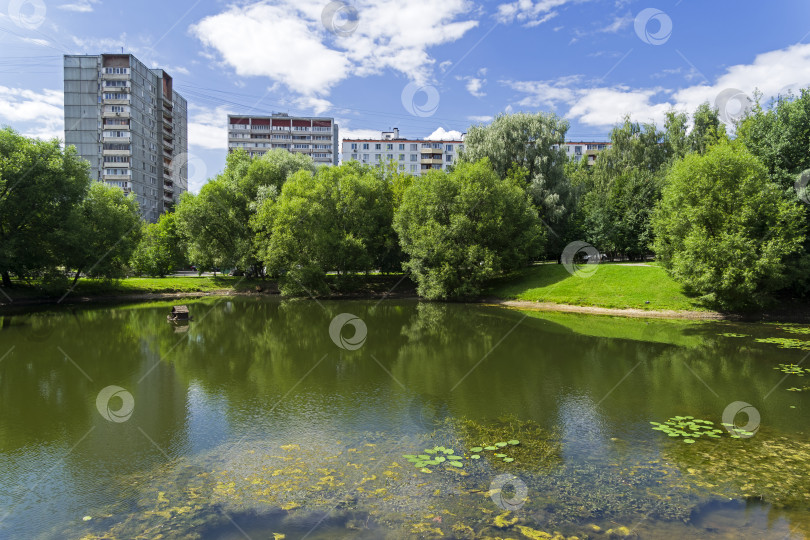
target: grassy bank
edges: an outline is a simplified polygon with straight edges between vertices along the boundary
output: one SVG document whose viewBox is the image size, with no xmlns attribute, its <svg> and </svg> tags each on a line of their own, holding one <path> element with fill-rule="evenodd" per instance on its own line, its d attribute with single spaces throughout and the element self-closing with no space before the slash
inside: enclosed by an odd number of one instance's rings
<svg viewBox="0 0 810 540">
<path fill-rule="evenodd" d="M 0 289 L 0 304 L 8 304 L 59 300 L 67 293 L 65 300 L 93 298 L 108 298 L 149 295 L 154 294 L 231 292 L 236 293 L 257 292 L 257 286 L 264 293 L 278 293 L 277 283 L 273 280 L 249 279 L 241 277 L 221 276 L 213 277 L 185 276 L 181 277 L 151 278 L 129 278 L 118 280 L 79 279 L 75 287 L 64 286 L 47 286 L 40 283 L 15 282 L 12 287 Z M 415 285 L 408 279 L 400 275 L 377 275 L 360 276 L 341 282 L 337 296 L 378 296 L 389 293 L 394 296 L 414 295 Z M 330 285 L 335 285 L 336 277 L 331 275 L 326 278 Z"/>
<path fill-rule="evenodd" d="M 631 308 L 649 310 L 670 310 L 687 311 L 704 310 L 692 299 L 684 295 L 679 285 L 668 276 L 661 267 L 653 265 L 636 265 L 603 263 L 594 268 L 594 272 L 585 278 L 569 274 L 563 265 L 555 264 L 540 264 L 517 272 L 493 282 L 485 294 L 502 299 L 612 308 Z"/>
</svg>

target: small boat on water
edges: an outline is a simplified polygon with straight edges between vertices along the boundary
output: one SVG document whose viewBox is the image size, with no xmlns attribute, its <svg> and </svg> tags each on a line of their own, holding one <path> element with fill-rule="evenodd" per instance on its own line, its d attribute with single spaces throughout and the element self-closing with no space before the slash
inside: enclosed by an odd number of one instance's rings
<svg viewBox="0 0 810 540">
<path fill-rule="evenodd" d="M 186 305 L 181 305 L 179 306 L 173 306 L 172 311 L 167 317 L 167 322 L 187 322 L 193 320 Z"/>
</svg>

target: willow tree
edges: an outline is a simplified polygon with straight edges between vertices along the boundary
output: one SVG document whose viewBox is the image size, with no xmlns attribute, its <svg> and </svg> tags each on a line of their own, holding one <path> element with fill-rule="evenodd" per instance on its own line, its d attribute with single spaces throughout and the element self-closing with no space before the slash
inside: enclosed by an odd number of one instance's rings
<svg viewBox="0 0 810 540">
<path fill-rule="evenodd" d="M 530 195 L 542 218 L 551 229 L 549 251 L 554 253 L 561 252 L 566 243 L 564 239 L 574 204 L 572 190 L 564 169 L 567 159 L 563 146 L 569 126 L 567 121 L 552 113 L 517 113 L 499 115 L 488 125 L 472 126 L 466 136 L 461 161 L 474 163 L 484 158 L 488 159 L 495 173 L 501 178 L 506 178 L 513 169 L 522 169 L 525 173 L 524 189 Z"/>
</svg>

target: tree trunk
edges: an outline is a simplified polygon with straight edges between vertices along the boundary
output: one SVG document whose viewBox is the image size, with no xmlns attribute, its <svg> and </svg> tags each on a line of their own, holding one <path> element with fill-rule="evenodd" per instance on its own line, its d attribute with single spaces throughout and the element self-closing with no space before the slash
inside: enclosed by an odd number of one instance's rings
<svg viewBox="0 0 810 540">
<path fill-rule="evenodd" d="M 11 286 L 11 281 L 9 273 L 7 270 L 3 270 L 2 273 L 2 283 L 3 287 L 8 288 L 12 287 Z"/>
<path fill-rule="evenodd" d="M 78 268 L 75 274 L 75 276 L 73 281 L 71 285 L 71 288 L 75 287 L 76 284 L 81 274 L 81 268 Z"/>
</svg>

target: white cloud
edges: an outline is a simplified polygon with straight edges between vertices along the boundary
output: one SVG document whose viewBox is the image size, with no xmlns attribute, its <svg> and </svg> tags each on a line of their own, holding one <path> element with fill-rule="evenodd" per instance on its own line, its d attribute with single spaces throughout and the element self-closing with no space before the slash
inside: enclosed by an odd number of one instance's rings
<svg viewBox="0 0 810 540">
<path fill-rule="evenodd" d="M 570 109 L 567 116 L 579 120 L 582 124 L 597 126 L 610 126 L 621 121 L 625 115 L 630 114 L 633 120 L 641 122 L 654 122 L 659 126 L 663 125 L 666 113 L 674 106 L 671 102 L 653 103 L 653 97 L 661 93 L 661 89 L 634 90 L 624 86 L 610 88 L 599 88 L 586 90 L 578 92 L 577 100 Z"/>
<path fill-rule="evenodd" d="M 35 38 L 21 37 L 20 39 L 25 42 L 30 43 L 34 45 L 41 46 L 49 46 L 52 44 L 48 41 L 43 39 Z"/>
<path fill-rule="evenodd" d="M 472 115 L 467 117 L 467 119 L 475 123 L 486 123 L 491 122 L 494 118 L 493 116 L 489 115 Z"/>
<path fill-rule="evenodd" d="M 479 23 L 474 20 L 463 20 L 472 7 L 469 0 L 447 0 L 438 4 L 427 0 L 413 0 L 404 3 L 394 0 L 360 0 L 355 4 L 358 14 L 356 30 L 348 35 L 334 35 L 328 31 L 321 20 L 324 3 L 320 0 L 280 0 L 271 5 L 263 2 L 231 6 L 221 13 L 207 17 L 191 27 L 191 32 L 207 46 L 217 51 L 225 64 L 231 66 L 240 77 L 260 76 L 279 81 L 291 90 L 305 96 L 325 97 L 336 84 L 351 76 L 363 77 L 378 74 L 390 68 L 420 82 L 430 79 L 430 69 L 436 61 L 426 52 L 429 47 L 456 41 Z"/>
<path fill-rule="evenodd" d="M 518 105 L 525 107 L 546 108 L 554 108 L 558 102 L 570 103 L 575 97 L 576 93 L 575 89 L 571 88 L 572 84 L 579 81 L 580 77 L 568 77 L 553 81 L 514 81 L 508 80 L 499 82 L 517 91 L 529 95 L 519 101 Z"/>
<path fill-rule="evenodd" d="M 188 130 L 189 147 L 195 146 L 207 149 L 227 150 L 227 115 L 236 113 L 227 106 L 221 106 L 214 109 L 191 105 L 189 109 Z"/>
<path fill-rule="evenodd" d="M 459 76 L 456 80 L 461 80 L 466 81 L 465 87 L 469 93 L 475 97 L 483 97 L 487 94 L 481 90 L 486 83 L 488 81 L 485 79 L 468 76 L 464 77 Z"/>
<path fill-rule="evenodd" d="M 615 17 L 613 21 L 607 25 L 596 30 L 597 33 L 617 33 L 622 30 L 628 27 L 633 23 L 634 19 L 633 15 L 627 14 L 627 15 Z"/>
<path fill-rule="evenodd" d="M 704 101 L 708 101 L 713 104 L 718 95 L 725 89 L 738 89 L 752 97 L 755 89 L 761 91 L 766 99 L 775 96 L 787 86 L 792 86 L 795 94 L 798 88 L 810 87 L 810 44 L 798 44 L 787 48 L 758 54 L 752 63 L 732 66 L 712 85 L 699 85 L 686 88 L 675 92 L 674 96 L 679 104 L 691 111 Z"/>
<path fill-rule="evenodd" d="M 462 139 L 462 132 L 454 130 L 447 131 L 442 127 L 438 127 L 432 134 L 425 138 L 425 140 L 444 141 L 449 141 L 453 140 L 457 141 Z"/>
<path fill-rule="evenodd" d="M 300 108 L 311 111 L 315 115 L 321 115 L 332 108 L 333 104 L 329 101 L 325 99 L 309 96 L 302 96 L 295 99 L 294 100 L 295 105 Z"/>
<path fill-rule="evenodd" d="M 30 90 L 0 86 L 0 124 L 9 125 L 26 136 L 37 137 L 45 139 L 59 138 L 64 140 L 63 90 L 57 90 L 45 89 L 40 93 Z"/>
<path fill-rule="evenodd" d="M 381 131 L 368 129 L 354 129 L 339 127 L 339 136 L 341 140 L 350 139 L 379 139 L 381 135 Z M 340 122 L 336 123 L 340 126 Z"/>
<path fill-rule="evenodd" d="M 100 0 L 79 0 L 73 3 L 64 4 L 57 6 L 59 10 L 60 9 L 64 10 L 84 13 L 93 11 L 93 5 L 100 3 Z"/>
<path fill-rule="evenodd" d="M 701 103 L 708 102 L 713 106 L 721 92 L 730 89 L 736 89 L 753 98 L 755 90 L 761 91 L 765 100 L 775 96 L 789 87 L 796 93 L 798 89 L 810 86 L 810 44 L 798 44 L 787 48 L 758 54 L 752 63 L 731 66 L 711 84 L 707 83 L 690 86 L 675 90 L 658 87 L 648 88 L 633 88 L 624 85 L 586 88 L 580 87 L 581 77 L 562 78 L 556 81 L 500 81 L 506 85 L 526 95 L 517 104 L 524 107 L 545 108 L 568 107 L 566 116 L 587 125 L 607 127 L 619 122 L 626 115 L 639 122 L 653 121 L 661 127 L 665 120 L 665 113 L 671 109 L 692 113 Z M 684 76 L 691 81 L 696 76 L 691 68 Z"/>
<path fill-rule="evenodd" d="M 582 3 L 590 0 L 517 0 L 517 1 L 498 5 L 497 19 L 503 23 L 511 23 L 515 21 L 528 27 L 532 27 L 537 26 L 555 17 L 558 13 L 557 8 L 563 7 L 567 4 Z"/>
</svg>

